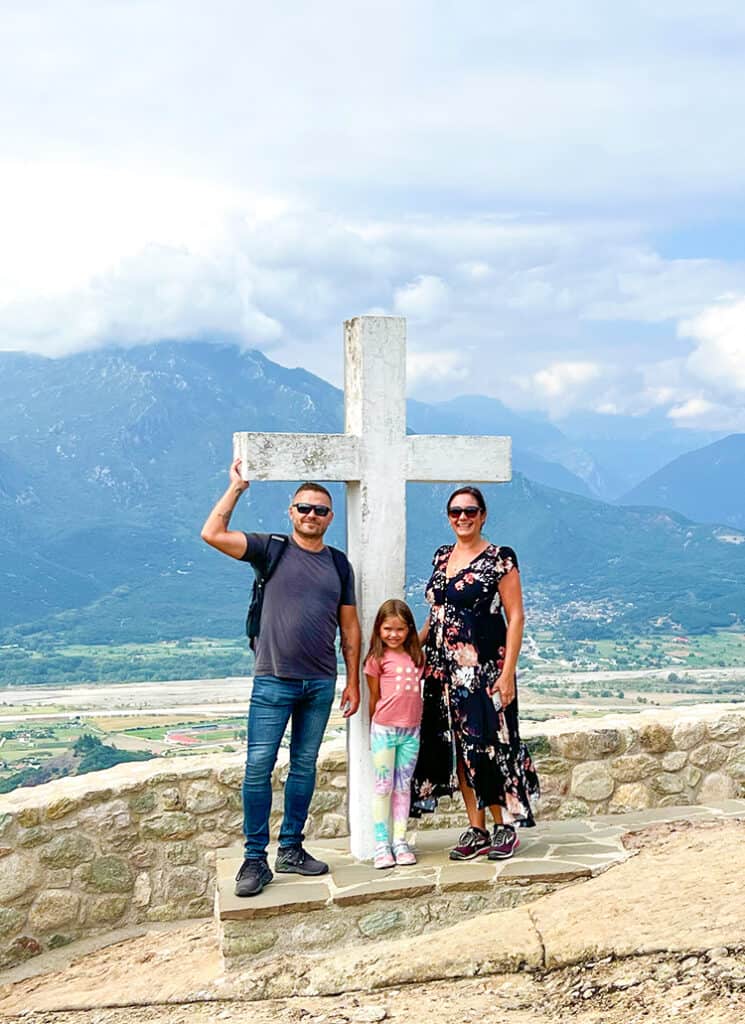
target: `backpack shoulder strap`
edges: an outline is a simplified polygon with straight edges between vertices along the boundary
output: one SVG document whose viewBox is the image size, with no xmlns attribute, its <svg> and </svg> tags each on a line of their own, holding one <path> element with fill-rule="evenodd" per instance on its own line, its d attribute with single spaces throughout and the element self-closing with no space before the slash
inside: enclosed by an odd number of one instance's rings
<svg viewBox="0 0 745 1024">
<path fill-rule="evenodd" d="M 351 567 L 348 559 L 345 553 L 339 549 L 329 546 L 329 549 L 342 585 L 342 594 L 346 588 L 351 574 Z"/>
<path fill-rule="evenodd" d="M 261 579 L 263 583 L 267 582 L 274 572 L 288 545 L 288 535 L 272 534 L 267 537 L 262 565 L 255 565 L 255 570 L 257 577 Z"/>
</svg>

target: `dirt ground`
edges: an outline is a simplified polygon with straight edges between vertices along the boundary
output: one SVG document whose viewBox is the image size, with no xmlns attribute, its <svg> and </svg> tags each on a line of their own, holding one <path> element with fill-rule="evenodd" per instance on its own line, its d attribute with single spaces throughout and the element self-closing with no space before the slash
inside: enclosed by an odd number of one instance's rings
<svg viewBox="0 0 745 1024">
<path fill-rule="evenodd" d="M 648 1024 L 669 1021 L 714 1024 L 740 1024 L 745 1018 L 745 950 L 729 951 L 720 948 L 700 957 L 651 956 L 585 965 L 543 975 L 524 974 L 432 983 L 366 994 L 251 1002 L 239 1001 L 166 1004 L 72 1011 L 21 1012 L 20 1019 L 31 1024 L 243 1024 L 337 1024 L 378 1021 L 442 1024 L 500 1021 L 509 1024 Z"/>
</svg>

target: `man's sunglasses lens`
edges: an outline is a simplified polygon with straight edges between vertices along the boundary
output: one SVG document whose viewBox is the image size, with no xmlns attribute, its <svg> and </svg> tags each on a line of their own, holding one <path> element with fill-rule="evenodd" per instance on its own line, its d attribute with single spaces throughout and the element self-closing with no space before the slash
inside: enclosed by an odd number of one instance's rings
<svg viewBox="0 0 745 1024">
<path fill-rule="evenodd" d="M 465 507 L 453 506 L 448 509 L 448 514 L 450 518 L 457 519 L 464 513 L 468 519 L 474 519 L 481 510 L 478 506 L 472 505 Z"/>
<path fill-rule="evenodd" d="M 313 511 L 317 517 L 325 518 L 329 513 L 331 511 L 329 506 L 325 505 L 316 505 L 305 503 L 295 503 L 294 506 L 301 515 L 308 515 Z"/>
</svg>

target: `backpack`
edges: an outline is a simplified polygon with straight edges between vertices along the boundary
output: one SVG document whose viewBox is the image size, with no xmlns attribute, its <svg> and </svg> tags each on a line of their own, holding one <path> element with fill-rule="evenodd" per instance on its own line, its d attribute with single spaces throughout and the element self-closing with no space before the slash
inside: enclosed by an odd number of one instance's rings
<svg viewBox="0 0 745 1024">
<path fill-rule="evenodd" d="M 246 618 L 246 632 L 251 649 L 255 651 L 256 641 L 259 635 L 265 587 L 275 570 L 288 545 L 288 535 L 271 534 L 267 539 L 261 562 L 253 564 L 255 576 L 253 583 L 251 596 Z M 344 594 L 351 572 L 351 566 L 344 552 L 328 545 Z"/>
</svg>

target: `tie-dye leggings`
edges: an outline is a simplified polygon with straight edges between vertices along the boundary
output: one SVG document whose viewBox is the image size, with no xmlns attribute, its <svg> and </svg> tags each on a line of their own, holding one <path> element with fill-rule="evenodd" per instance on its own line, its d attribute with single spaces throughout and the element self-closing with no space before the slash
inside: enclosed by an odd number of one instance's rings
<svg viewBox="0 0 745 1024">
<path fill-rule="evenodd" d="M 401 727 L 380 725 L 373 722 L 371 726 L 371 747 L 375 777 L 373 804 L 373 814 L 376 843 L 391 843 L 389 823 L 392 814 L 393 822 L 392 843 L 405 840 L 410 804 L 410 786 L 419 751 L 419 727 Z"/>
</svg>

